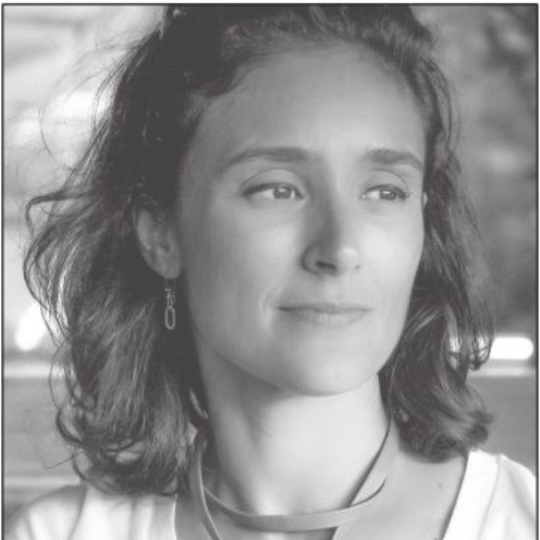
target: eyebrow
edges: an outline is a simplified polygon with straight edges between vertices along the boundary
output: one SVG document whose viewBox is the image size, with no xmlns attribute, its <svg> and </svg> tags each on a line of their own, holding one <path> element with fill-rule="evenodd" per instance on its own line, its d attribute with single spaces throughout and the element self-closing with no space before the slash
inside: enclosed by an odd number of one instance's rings
<svg viewBox="0 0 540 540">
<path fill-rule="evenodd" d="M 315 154 L 316 159 L 320 159 L 320 156 L 302 148 L 296 147 L 256 147 L 254 148 L 249 148 L 235 155 L 227 161 L 226 166 L 227 169 L 239 163 L 256 159 L 265 159 L 282 163 L 288 163 L 305 162 L 312 159 Z"/>
<path fill-rule="evenodd" d="M 226 170 L 240 163 L 256 159 L 265 159 L 280 163 L 293 163 L 306 162 L 310 160 L 321 161 L 322 157 L 320 153 L 314 152 L 298 147 L 259 147 L 249 148 L 235 155 L 228 160 L 225 165 Z M 365 161 L 376 164 L 389 166 L 398 165 L 404 165 L 412 167 L 423 173 L 424 171 L 424 165 L 420 159 L 413 153 L 405 150 L 400 150 L 388 148 L 373 148 L 360 155 L 360 161 Z"/>
<path fill-rule="evenodd" d="M 420 159 L 414 154 L 408 151 L 397 150 L 385 148 L 377 148 L 368 151 L 363 157 L 365 159 L 370 162 L 383 165 L 407 165 L 413 167 L 423 174 L 424 170 L 424 165 Z"/>
</svg>

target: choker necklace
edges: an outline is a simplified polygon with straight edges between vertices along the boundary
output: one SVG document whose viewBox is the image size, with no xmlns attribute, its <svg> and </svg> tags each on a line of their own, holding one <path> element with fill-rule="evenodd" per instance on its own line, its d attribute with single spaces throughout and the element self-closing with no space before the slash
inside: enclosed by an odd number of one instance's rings
<svg viewBox="0 0 540 540">
<path fill-rule="evenodd" d="M 208 436 L 207 426 L 198 430 L 195 440 L 195 449 L 194 460 L 189 475 L 189 483 L 195 507 L 207 531 L 213 540 L 222 540 L 211 515 L 207 501 L 215 508 L 241 526 L 255 530 L 267 532 L 285 532 L 289 533 L 336 528 L 357 519 L 370 508 L 376 497 L 383 489 L 388 478 L 398 447 L 398 437 L 394 423 L 390 422 L 382 444 L 360 484 L 359 488 L 351 506 L 341 509 L 316 513 L 283 515 L 258 515 L 235 510 L 224 503 L 204 487 L 202 473 L 202 459 Z"/>
</svg>

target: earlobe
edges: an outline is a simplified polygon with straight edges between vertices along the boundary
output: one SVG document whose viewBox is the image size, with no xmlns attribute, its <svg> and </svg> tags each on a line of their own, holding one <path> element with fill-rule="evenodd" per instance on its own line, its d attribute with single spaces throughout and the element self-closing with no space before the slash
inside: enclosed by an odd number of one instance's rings
<svg viewBox="0 0 540 540">
<path fill-rule="evenodd" d="M 148 265 L 156 272 L 162 276 L 169 279 L 177 278 L 180 274 L 182 269 L 182 264 L 179 243 L 170 224 L 164 219 L 159 219 L 147 210 L 142 209 L 135 218 L 135 225 L 139 244 L 143 257 Z"/>
</svg>

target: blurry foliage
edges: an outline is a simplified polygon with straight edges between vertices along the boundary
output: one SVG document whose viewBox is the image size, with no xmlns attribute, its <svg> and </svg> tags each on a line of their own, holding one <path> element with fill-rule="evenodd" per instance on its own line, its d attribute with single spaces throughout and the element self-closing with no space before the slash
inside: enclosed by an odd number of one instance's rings
<svg viewBox="0 0 540 540">
<path fill-rule="evenodd" d="M 441 61 L 451 81 L 458 106 L 460 134 L 459 152 L 468 186 L 477 210 L 480 230 L 485 244 L 494 286 L 492 290 L 501 331 L 526 333 L 533 338 L 536 333 L 536 298 L 537 260 L 536 245 L 537 159 L 537 5 L 464 5 L 458 6 L 433 6 L 422 8 L 422 14 L 438 30 Z"/>
<path fill-rule="evenodd" d="M 536 48 L 537 26 L 536 6 L 526 5 L 504 5 L 494 6 L 491 16 L 485 22 L 485 31 L 490 44 L 491 55 L 488 59 L 495 67 L 502 66 L 507 69 L 523 99 L 532 114 L 536 113 Z"/>
</svg>

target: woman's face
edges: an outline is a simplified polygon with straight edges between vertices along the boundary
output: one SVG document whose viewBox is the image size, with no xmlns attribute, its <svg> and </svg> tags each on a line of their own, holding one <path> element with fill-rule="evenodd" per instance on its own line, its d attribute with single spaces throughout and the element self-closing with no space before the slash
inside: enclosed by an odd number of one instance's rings
<svg viewBox="0 0 540 540">
<path fill-rule="evenodd" d="M 379 66 L 373 56 L 343 47 L 327 50 L 301 50 L 273 55 L 246 75 L 235 89 L 211 102 L 203 116 L 183 171 L 175 226 L 187 287 L 187 296 L 199 355 L 207 362 L 219 362 L 286 391 L 310 395 L 329 395 L 355 389 L 376 375 L 390 355 L 402 330 L 424 241 L 422 186 L 425 148 L 423 123 L 410 92 Z"/>
</svg>

